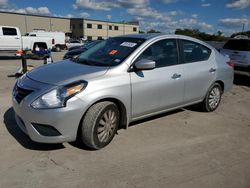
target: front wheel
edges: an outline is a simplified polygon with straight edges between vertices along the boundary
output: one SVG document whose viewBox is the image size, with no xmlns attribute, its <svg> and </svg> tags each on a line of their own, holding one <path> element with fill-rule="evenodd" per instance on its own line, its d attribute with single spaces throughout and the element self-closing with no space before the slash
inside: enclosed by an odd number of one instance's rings
<svg viewBox="0 0 250 188">
<path fill-rule="evenodd" d="M 222 94 L 222 90 L 220 84 L 216 83 L 212 85 L 208 91 L 206 96 L 202 103 L 201 102 L 201 107 L 203 111 L 210 112 L 211 112 L 217 109 L 220 103 Z"/>
<path fill-rule="evenodd" d="M 81 130 L 81 137 L 84 144 L 93 149 L 100 149 L 104 147 L 110 143 L 115 135 L 117 131 L 119 123 L 120 118 L 120 114 L 118 109 L 116 105 L 114 103 L 110 102 L 99 102 L 101 103 L 94 104 L 87 112 L 83 120 Z"/>
</svg>

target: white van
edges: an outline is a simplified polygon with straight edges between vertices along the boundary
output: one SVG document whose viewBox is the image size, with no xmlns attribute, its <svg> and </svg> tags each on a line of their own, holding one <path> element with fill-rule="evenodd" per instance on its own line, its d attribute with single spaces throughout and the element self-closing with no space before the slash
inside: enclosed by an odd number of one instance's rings
<svg viewBox="0 0 250 188">
<path fill-rule="evenodd" d="M 64 49 L 66 49 L 65 38 L 66 40 L 65 35 L 65 33 L 63 32 L 49 32 L 42 30 L 34 30 L 28 34 L 28 36 L 39 37 L 48 37 L 52 38 L 53 47 L 53 51 L 54 50 L 58 52 Z"/>
</svg>

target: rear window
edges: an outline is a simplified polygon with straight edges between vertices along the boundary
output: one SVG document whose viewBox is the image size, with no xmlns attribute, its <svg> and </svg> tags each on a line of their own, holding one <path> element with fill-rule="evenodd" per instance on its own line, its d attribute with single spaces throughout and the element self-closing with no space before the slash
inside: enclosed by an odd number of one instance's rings
<svg viewBox="0 0 250 188">
<path fill-rule="evenodd" d="M 201 44 L 191 41 L 186 40 L 182 40 L 182 46 L 181 51 L 183 55 L 184 61 L 186 63 L 190 63 L 195 62 L 204 61 L 208 59 L 209 59 L 211 53 L 211 49 L 210 49 L 206 47 Z"/>
<path fill-rule="evenodd" d="M 223 48 L 226 49 L 232 50 L 245 51 L 250 51 L 250 40 L 246 40 L 243 39 L 239 40 L 230 40 L 225 44 Z"/>
<path fill-rule="evenodd" d="M 8 28 L 4 27 L 2 28 L 3 32 L 3 35 L 13 36 L 17 35 L 17 32 L 15 28 Z"/>
</svg>

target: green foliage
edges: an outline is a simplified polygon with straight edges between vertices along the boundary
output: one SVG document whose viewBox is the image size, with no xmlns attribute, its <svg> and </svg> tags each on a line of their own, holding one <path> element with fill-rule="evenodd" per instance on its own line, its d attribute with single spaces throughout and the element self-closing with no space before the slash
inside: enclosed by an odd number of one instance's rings
<svg viewBox="0 0 250 188">
<path fill-rule="evenodd" d="M 148 31 L 146 32 L 148 33 L 160 33 L 162 32 L 152 29 Z"/>
<path fill-rule="evenodd" d="M 188 36 L 196 38 L 201 40 L 208 41 L 225 41 L 229 38 L 223 36 L 221 31 L 218 31 L 217 34 L 210 34 L 203 32 L 202 32 L 197 29 L 176 29 L 175 34 L 185 35 Z"/>
</svg>

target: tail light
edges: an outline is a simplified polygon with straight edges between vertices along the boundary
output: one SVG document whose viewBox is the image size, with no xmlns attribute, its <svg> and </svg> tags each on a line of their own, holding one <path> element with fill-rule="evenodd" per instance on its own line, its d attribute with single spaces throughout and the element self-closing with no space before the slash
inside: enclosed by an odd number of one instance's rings
<svg viewBox="0 0 250 188">
<path fill-rule="evenodd" d="M 52 39 L 52 43 L 54 46 L 55 42 L 55 39 Z"/>
<path fill-rule="evenodd" d="M 233 61 L 228 61 L 227 63 L 230 67 L 234 68 L 235 65 Z"/>
</svg>

